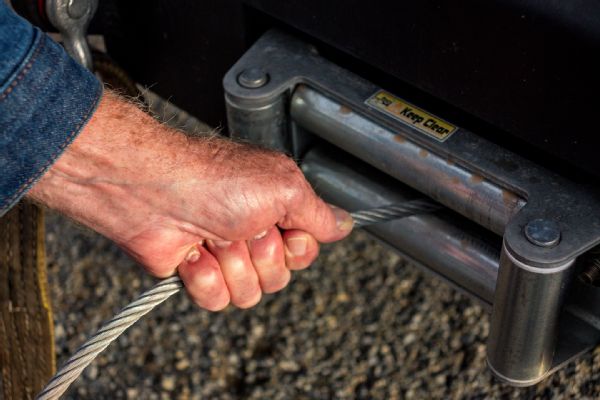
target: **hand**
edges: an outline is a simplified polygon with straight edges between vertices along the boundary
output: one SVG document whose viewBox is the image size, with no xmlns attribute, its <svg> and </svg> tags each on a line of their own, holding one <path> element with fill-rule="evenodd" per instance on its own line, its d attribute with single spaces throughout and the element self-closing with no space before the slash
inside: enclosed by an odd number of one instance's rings
<svg viewBox="0 0 600 400">
<path fill-rule="evenodd" d="M 305 269 L 318 255 L 318 242 L 331 242 L 345 237 L 352 228 L 352 219 L 347 212 L 329 206 L 317 197 L 294 162 L 283 154 L 218 138 L 190 138 L 162 125 L 130 103 L 107 90 L 96 112 L 82 132 L 27 195 L 32 198 L 60 211 L 115 241 L 155 276 L 166 277 L 178 272 L 190 296 L 200 307 L 218 311 L 231 303 L 242 308 L 251 307 L 260 300 L 262 293 L 272 293 L 286 286 L 290 278 L 290 270 Z"/>
</svg>

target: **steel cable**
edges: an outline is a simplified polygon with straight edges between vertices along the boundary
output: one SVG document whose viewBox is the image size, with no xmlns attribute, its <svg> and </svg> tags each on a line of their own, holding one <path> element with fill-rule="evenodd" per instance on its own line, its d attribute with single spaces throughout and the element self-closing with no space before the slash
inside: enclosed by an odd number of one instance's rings
<svg viewBox="0 0 600 400">
<path fill-rule="evenodd" d="M 70 385 L 83 371 L 105 348 L 128 328 L 158 305 L 180 290 L 184 286 L 178 275 L 163 280 L 137 298 L 101 327 L 98 332 L 84 343 L 52 378 L 38 395 L 36 399 L 40 400 L 57 399 L 67 390 Z M 354 220 L 354 227 L 360 227 L 419 214 L 431 213 L 439 209 L 440 205 L 429 200 L 418 199 L 395 205 L 390 205 L 351 213 Z"/>
<path fill-rule="evenodd" d="M 391 205 L 365 210 L 355 212 L 351 214 L 354 220 L 354 227 L 357 228 L 378 223 L 406 217 L 413 215 L 429 213 L 436 211 L 440 208 L 439 204 L 426 199 L 417 199 L 401 204 Z"/>
</svg>

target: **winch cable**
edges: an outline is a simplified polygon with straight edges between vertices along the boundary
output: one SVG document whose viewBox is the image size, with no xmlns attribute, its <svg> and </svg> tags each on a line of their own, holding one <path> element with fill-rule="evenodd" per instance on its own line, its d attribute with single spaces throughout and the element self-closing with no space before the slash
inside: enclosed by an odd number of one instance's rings
<svg viewBox="0 0 600 400">
<path fill-rule="evenodd" d="M 56 374 L 52 378 L 38 395 L 37 400 L 57 399 L 67 390 L 70 385 L 97 356 L 113 341 L 122 334 L 125 330 L 158 305 L 180 290 L 184 286 L 181 280 L 177 275 L 169 278 L 162 280 L 149 290 L 143 293 L 133 302 L 128 305 L 100 328 L 98 332 L 85 342 Z M 385 206 L 351 213 L 356 228 L 420 214 L 425 214 L 433 212 L 441 208 L 439 204 L 427 199 L 416 199 L 401 204 Z"/>
</svg>

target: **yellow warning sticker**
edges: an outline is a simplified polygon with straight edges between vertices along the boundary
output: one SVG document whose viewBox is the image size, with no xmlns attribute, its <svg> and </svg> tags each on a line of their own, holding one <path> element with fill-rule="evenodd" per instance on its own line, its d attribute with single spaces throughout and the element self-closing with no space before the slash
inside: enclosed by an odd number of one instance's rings
<svg viewBox="0 0 600 400">
<path fill-rule="evenodd" d="M 407 125 L 440 141 L 444 141 L 454 133 L 458 128 L 451 124 L 383 90 L 380 90 L 365 101 L 366 104 L 373 107 L 382 112 Z"/>
</svg>

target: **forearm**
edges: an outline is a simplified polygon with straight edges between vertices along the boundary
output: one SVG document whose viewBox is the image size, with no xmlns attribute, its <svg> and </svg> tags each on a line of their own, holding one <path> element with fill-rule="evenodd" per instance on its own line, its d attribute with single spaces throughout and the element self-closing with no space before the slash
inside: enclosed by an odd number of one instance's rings
<svg viewBox="0 0 600 400">
<path fill-rule="evenodd" d="M 52 167 L 28 193 L 29 197 L 69 216 L 118 242 L 130 240 L 136 233 L 136 227 L 147 222 L 148 215 L 140 210 L 152 210 L 154 215 L 169 215 L 161 196 L 178 185 L 189 185 L 200 180 L 200 176 L 190 181 L 189 164 L 194 163 L 194 171 L 201 171 L 220 153 L 215 147 L 226 145 L 213 139 L 193 139 L 206 142 L 190 149 L 189 143 L 191 139 L 181 133 L 162 124 L 144 112 L 135 104 L 107 90 L 104 95 L 95 113 L 81 133 Z M 158 225 L 167 221 L 153 221 Z M 189 158 L 191 149 L 193 154 L 193 160 Z M 123 215 L 129 216 L 126 220 L 121 219 Z"/>
<path fill-rule="evenodd" d="M 135 179 L 139 171 L 131 168 L 136 166 L 142 169 L 150 163 L 160 165 L 165 152 L 170 152 L 173 146 L 180 146 L 185 142 L 179 133 L 170 131 L 135 106 L 106 91 L 94 115 L 78 137 L 69 147 L 69 151 L 62 155 L 52 167 L 29 192 L 28 196 L 81 222 L 104 234 L 118 239 L 124 229 L 119 226 L 126 224 L 135 227 L 135 221 L 121 221 L 116 218 L 124 212 L 139 207 L 138 200 L 130 191 L 140 192 L 140 185 L 159 195 L 160 188 L 153 188 L 154 181 L 142 182 Z"/>
</svg>

